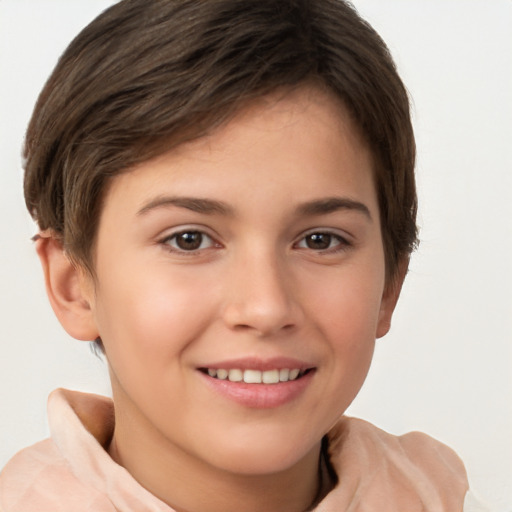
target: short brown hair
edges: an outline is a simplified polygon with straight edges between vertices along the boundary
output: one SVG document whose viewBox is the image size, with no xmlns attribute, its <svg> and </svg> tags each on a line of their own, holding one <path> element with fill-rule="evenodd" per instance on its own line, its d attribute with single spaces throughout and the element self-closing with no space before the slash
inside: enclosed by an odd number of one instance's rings
<svg viewBox="0 0 512 512">
<path fill-rule="evenodd" d="M 28 209 L 42 230 L 50 229 L 60 238 L 71 257 L 93 273 L 93 248 L 104 194 L 110 179 L 139 163 L 146 161 L 185 141 L 199 137 L 228 119 L 245 103 L 284 87 L 292 88 L 313 81 L 330 90 L 348 109 L 373 153 L 388 280 L 396 275 L 399 263 L 408 257 L 417 242 L 416 214 L 417 204 L 414 175 L 415 145 L 409 110 L 408 95 L 385 44 L 371 26 L 361 18 L 350 4 L 341 0 L 124 0 L 106 10 L 76 37 L 62 56 L 40 95 L 27 132 L 25 150 L 25 196 Z"/>
</svg>

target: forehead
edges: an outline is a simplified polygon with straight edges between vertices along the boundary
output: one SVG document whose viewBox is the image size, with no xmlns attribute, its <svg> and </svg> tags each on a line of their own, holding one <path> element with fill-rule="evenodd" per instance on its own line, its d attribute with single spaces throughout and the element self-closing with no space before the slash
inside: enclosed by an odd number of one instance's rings
<svg viewBox="0 0 512 512">
<path fill-rule="evenodd" d="M 239 108 L 234 115 L 221 125 L 206 135 L 179 146 L 174 151 L 176 155 L 195 152 L 199 155 L 206 152 L 223 151 L 226 147 L 239 145 L 239 138 L 250 136 L 256 146 L 260 140 L 260 135 L 266 133 L 274 133 L 277 144 L 279 132 L 285 137 L 294 131 L 298 135 L 305 125 L 309 125 L 308 131 L 322 129 L 324 137 L 329 134 L 325 142 L 338 146 L 341 138 L 347 146 L 359 147 L 366 146 L 362 132 L 340 99 L 324 87 L 304 84 L 294 89 L 283 88 L 261 97 L 255 99 Z M 311 139 L 315 144 L 319 141 Z"/>
<path fill-rule="evenodd" d="M 169 192 L 170 186 L 175 194 L 229 195 L 229 186 L 248 189 L 255 198 L 260 190 L 264 194 L 269 192 L 269 178 L 275 188 L 280 187 L 300 195 L 312 195 L 325 193 L 320 176 L 330 173 L 350 184 L 356 192 L 359 185 L 367 185 L 368 178 L 359 179 L 362 174 L 368 175 L 373 187 L 373 166 L 371 154 L 358 129 L 345 108 L 333 95 L 314 87 L 303 87 L 292 91 L 281 91 L 259 98 L 243 108 L 228 122 L 207 135 L 181 145 L 114 178 L 107 199 L 113 195 L 119 198 L 131 197 L 139 203 L 158 196 L 161 191 Z"/>
</svg>

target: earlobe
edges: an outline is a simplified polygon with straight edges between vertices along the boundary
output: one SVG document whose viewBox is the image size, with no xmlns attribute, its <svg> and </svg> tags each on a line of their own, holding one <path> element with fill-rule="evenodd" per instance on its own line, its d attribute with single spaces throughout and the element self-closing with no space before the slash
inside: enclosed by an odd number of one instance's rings
<svg viewBox="0 0 512 512">
<path fill-rule="evenodd" d="M 52 307 L 59 321 L 69 335 L 78 340 L 89 341 L 96 339 L 99 335 L 95 324 L 93 312 L 90 305 L 91 300 L 92 288 L 88 283 L 83 271 L 71 262 L 64 250 L 61 243 L 54 235 L 37 237 L 36 244 L 36 250 L 41 262 L 43 269 L 47 294 Z"/>
<path fill-rule="evenodd" d="M 392 317 L 397 303 L 408 268 L 409 260 L 407 259 L 400 264 L 395 277 L 387 284 L 383 294 L 379 315 L 378 323 L 377 327 L 376 338 L 380 338 L 386 335 L 390 331 Z"/>
</svg>

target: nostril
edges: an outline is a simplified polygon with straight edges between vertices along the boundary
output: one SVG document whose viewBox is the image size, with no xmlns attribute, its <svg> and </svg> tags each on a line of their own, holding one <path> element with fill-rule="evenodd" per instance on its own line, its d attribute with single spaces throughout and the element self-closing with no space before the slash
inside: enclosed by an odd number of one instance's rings
<svg viewBox="0 0 512 512">
<path fill-rule="evenodd" d="M 237 324 L 233 326 L 234 329 L 238 331 L 243 331 L 252 329 L 251 328 L 251 326 L 246 324 Z"/>
<path fill-rule="evenodd" d="M 260 336 L 267 336 L 276 334 L 280 332 L 288 332 L 292 331 L 295 327 L 295 325 L 291 323 L 286 324 L 281 326 L 277 325 L 272 326 L 270 325 L 266 326 L 260 325 L 255 324 L 256 325 L 242 324 L 237 324 L 232 326 L 232 329 L 238 332 L 246 332 L 251 331 L 256 333 Z"/>
</svg>

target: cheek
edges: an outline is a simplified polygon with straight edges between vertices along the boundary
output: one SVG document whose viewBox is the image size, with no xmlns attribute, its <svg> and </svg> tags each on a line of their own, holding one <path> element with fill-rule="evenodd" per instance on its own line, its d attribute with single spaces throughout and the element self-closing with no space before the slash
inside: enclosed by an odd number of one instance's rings
<svg viewBox="0 0 512 512">
<path fill-rule="evenodd" d="M 373 272 L 371 267 L 359 270 L 355 267 L 338 272 L 338 276 L 331 276 L 330 280 L 325 282 L 322 291 L 318 291 L 316 300 L 310 305 L 314 310 L 310 315 L 317 319 L 316 326 L 322 333 L 322 338 L 326 341 L 330 358 L 329 367 L 333 377 L 339 384 L 340 393 L 346 393 L 350 402 L 361 386 L 367 374 L 373 355 L 382 294 L 383 280 L 379 271 Z"/>
<path fill-rule="evenodd" d="M 384 282 L 384 273 L 380 271 L 379 266 L 366 266 L 359 268 L 355 266 L 343 268 L 338 272 L 327 275 L 322 279 L 311 280 L 309 288 L 315 290 L 309 301 L 309 305 L 315 312 L 311 315 L 321 319 L 320 323 L 329 335 L 329 339 L 338 339 L 349 347 L 358 345 L 362 339 L 375 339 L 382 297 Z"/>
<path fill-rule="evenodd" d="M 163 363 L 169 357 L 174 356 L 182 350 L 196 337 L 210 317 L 214 308 L 212 295 L 206 292 L 203 279 L 191 279 L 186 272 L 171 272 L 165 267 L 143 265 L 135 268 L 143 268 L 142 272 L 124 272 L 120 267 L 116 268 L 102 284 L 97 303 L 96 314 L 99 331 L 107 350 L 112 354 L 122 347 L 123 357 L 133 356 L 143 359 L 157 358 Z"/>
</svg>

